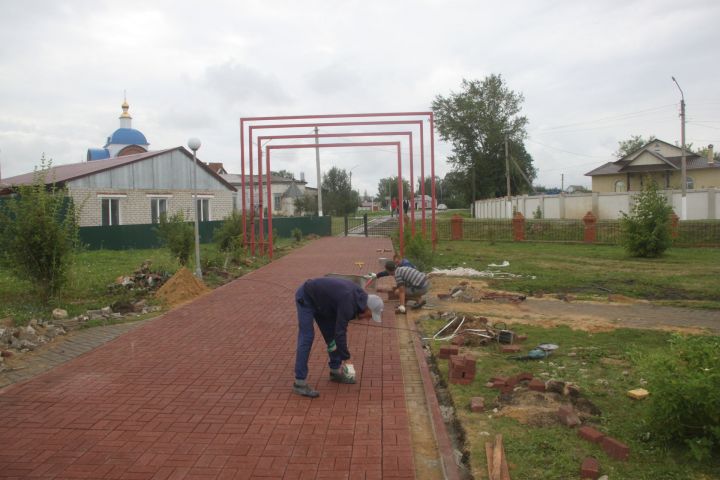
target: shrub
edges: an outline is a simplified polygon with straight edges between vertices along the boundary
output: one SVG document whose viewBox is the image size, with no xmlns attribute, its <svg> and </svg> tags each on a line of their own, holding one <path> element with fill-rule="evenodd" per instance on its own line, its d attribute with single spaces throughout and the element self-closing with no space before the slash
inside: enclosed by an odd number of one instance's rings
<svg viewBox="0 0 720 480">
<path fill-rule="evenodd" d="M 643 372 L 648 382 L 650 392 L 647 422 L 653 434 L 659 439 L 673 444 L 678 443 L 686 445 L 697 460 L 709 459 L 713 451 L 720 453 L 720 362 L 720 336 L 698 336 L 684 337 L 677 334 L 671 338 L 668 349 L 646 358 L 642 363 Z"/>
<path fill-rule="evenodd" d="M 179 211 L 168 218 L 165 214 L 160 217 L 160 223 L 157 229 L 159 239 L 170 251 L 183 267 L 187 264 L 190 254 L 194 246 L 194 233 L 193 224 L 186 222 L 182 211 Z"/>
<path fill-rule="evenodd" d="M 291 235 L 294 240 L 298 243 L 302 241 L 303 235 L 302 230 L 299 228 L 295 228 L 291 231 Z"/>
<path fill-rule="evenodd" d="M 533 218 L 536 219 L 542 219 L 543 216 L 541 208 L 539 204 L 536 209 L 533 213 Z"/>
<path fill-rule="evenodd" d="M 234 211 L 226 217 L 221 225 L 213 231 L 213 241 L 217 243 L 221 252 L 234 252 L 241 248 L 242 248 L 242 214 L 238 211 Z"/>
<path fill-rule="evenodd" d="M 434 253 L 432 248 L 432 244 L 430 239 L 423 238 L 422 234 L 418 231 L 414 236 L 409 229 L 404 231 L 405 247 L 404 255 L 419 271 L 428 271 L 431 267 L 433 263 L 433 257 Z"/>
<path fill-rule="evenodd" d="M 670 215 L 673 209 L 668 204 L 663 194 L 659 191 L 656 183 L 650 180 L 640 193 L 634 198 L 635 202 L 629 215 L 624 213 L 621 222 L 621 242 L 630 255 L 637 257 L 658 257 L 671 246 Z"/>
<path fill-rule="evenodd" d="M 32 184 L 18 186 L 16 197 L 9 199 L 0 211 L 0 259 L 17 277 L 31 280 L 46 301 L 56 294 L 67 281 L 69 270 L 73 263 L 75 251 L 79 244 L 78 237 L 78 229 L 74 206 L 65 189 L 57 186 L 47 178 L 51 165 L 42 156 L 40 168 L 36 168 Z"/>
</svg>

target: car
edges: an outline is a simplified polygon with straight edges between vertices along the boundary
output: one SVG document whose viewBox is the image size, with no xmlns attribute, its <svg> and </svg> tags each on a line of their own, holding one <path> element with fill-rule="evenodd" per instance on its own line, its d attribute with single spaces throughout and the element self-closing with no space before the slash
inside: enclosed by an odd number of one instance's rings
<svg viewBox="0 0 720 480">
<path fill-rule="evenodd" d="M 437 210 L 446 210 L 449 208 L 446 205 L 441 203 L 437 206 Z"/>
</svg>

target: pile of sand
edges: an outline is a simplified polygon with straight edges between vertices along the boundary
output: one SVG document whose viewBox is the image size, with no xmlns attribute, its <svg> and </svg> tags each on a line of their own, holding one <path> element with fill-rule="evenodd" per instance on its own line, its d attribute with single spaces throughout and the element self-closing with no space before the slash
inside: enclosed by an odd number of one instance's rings
<svg viewBox="0 0 720 480">
<path fill-rule="evenodd" d="M 157 298 L 158 298 L 170 306 L 175 306 L 193 299 L 211 290 L 201 281 L 194 276 L 190 271 L 183 267 L 176 272 L 156 293 Z"/>
</svg>

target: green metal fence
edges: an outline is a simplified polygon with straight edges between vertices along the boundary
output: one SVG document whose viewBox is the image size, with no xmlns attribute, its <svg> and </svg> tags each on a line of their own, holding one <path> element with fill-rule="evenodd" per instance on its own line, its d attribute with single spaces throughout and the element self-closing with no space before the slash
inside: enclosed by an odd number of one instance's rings
<svg viewBox="0 0 720 480">
<path fill-rule="evenodd" d="M 114 250 L 159 248 L 160 244 L 157 234 L 157 224 L 141 224 L 135 225 L 101 226 L 79 228 L 80 241 L 85 247 L 91 250 L 105 249 Z M 304 235 L 315 234 L 321 236 L 330 236 L 330 217 L 280 217 L 273 219 L 273 229 L 279 237 L 290 237 L 293 230 L 298 227 Z M 199 223 L 200 243 L 207 243 L 212 242 L 214 232 L 224 221 L 209 221 Z M 267 222 L 263 221 L 264 231 L 267 232 Z"/>
</svg>

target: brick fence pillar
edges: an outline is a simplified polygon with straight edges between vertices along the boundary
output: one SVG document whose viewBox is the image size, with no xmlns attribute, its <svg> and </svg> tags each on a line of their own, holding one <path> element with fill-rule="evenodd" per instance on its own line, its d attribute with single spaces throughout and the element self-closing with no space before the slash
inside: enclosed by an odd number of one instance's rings
<svg viewBox="0 0 720 480">
<path fill-rule="evenodd" d="M 676 212 L 672 211 L 669 216 L 670 221 L 671 233 L 671 237 L 673 238 L 677 238 L 679 234 L 679 217 L 674 213 Z"/>
<path fill-rule="evenodd" d="M 584 226 L 584 243 L 592 243 L 596 242 L 597 232 L 597 219 L 592 212 L 588 211 L 583 218 Z"/>
<path fill-rule="evenodd" d="M 451 240 L 463 240 L 463 218 L 459 215 L 455 214 L 451 219 Z"/>
<path fill-rule="evenodd" d="M 512 220 L 513 240 L 516 241 L 525 241 L 525 219 L 521 212 L 516 212 L 513 216 Z"/>
</svg>

